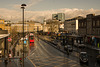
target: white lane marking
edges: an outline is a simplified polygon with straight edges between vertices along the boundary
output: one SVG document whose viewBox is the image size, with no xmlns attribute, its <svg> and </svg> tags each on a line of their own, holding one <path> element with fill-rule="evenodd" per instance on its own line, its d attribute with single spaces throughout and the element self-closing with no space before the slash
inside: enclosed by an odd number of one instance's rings
<svg viewBox="0 0 100 67">
<path fill-rule="evenodd" d="M 29 56 L 32 56 L 35 52 L 37 49 L 37 44 L 35 48 L 32 52 L 31 52 Z"/>
<path fill-rule="evenodd" d="M 41 46 L 43 47 L 46 52 L 52 56 L 52 54 L 48 52 L 42 44 L 36 39 L 40 45 Z M 66 58 L 74 62 L 78 62 L 76 61 L 68 58 Z M 46 45 L 48 43 L 46 43 L 43 41 Z M 80 63 L 76 63 L 78 64 Z"/>
<path fill-rule="evenodd" d="M 44 46 L 39 42 L 40 45 L 49 55 L 54 56 L 49 52 L 48 52 Z"/>
</svg>

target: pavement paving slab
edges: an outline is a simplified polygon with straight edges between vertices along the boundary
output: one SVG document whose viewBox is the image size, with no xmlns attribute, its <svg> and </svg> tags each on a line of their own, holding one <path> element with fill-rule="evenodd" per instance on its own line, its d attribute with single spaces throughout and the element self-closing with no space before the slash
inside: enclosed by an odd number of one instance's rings
<svg viewBox="0 0 100 67">
<path fill-rule="evenodd" d="M 19 59 L 12 59 L 11 62 L 8 62 L 7 67 L 21 67 L 20 62 L 19 64 Z M 27 59 L 25 59 L 24 62 L 24 67 L 34 67 L 31 62 Z M 1 60 L 0 61 L 0 67 L 5 67 L 5 63 Z"/>
</svg>

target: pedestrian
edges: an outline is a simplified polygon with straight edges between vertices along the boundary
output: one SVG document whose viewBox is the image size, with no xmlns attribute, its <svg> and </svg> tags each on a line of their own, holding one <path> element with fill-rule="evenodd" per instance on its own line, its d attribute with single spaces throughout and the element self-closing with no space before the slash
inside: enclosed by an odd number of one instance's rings
<svg viewBox="0 0 100 67">
<path fill-rule="evenodd" d="M 7 57 L 6 59 L 5 57 L 5 67 L 7 67 L 8 61 Z"/>
<path fill-rule="evenodd" d="M 11 58 L 10 60 L 11 57 L 11 54 L 9 54 L 9 62 L 11 62 Z"/>
</svg>

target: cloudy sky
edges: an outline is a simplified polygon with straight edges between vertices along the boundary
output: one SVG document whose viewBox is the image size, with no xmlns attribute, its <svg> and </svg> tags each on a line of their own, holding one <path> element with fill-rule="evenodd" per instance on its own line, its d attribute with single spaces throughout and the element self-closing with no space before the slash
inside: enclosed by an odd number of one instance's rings
<svg viewBox="0 0 100 67">
<path fill-rule="evenodd" d="M 0 0 L 1 1 L 0 4 L 0 18 L 7 20 L 10 20 L 14 22 L 21 21 L 22 17 L 22 9 L 20 7 L 22 6 L 19 6 L 23 3 L 25 3 L 27 5 L 25 11 L 25 20 L 33 20 L 42 22 L 44 17 L 47 19 L 51 19 L 52 18 L 52 14 L 55 13 L 65 13 L 65 15 L 66 19 L 78 16 L 82 16 L 84 17 L 88 14 L 93 13 L 97 15 L 100 15 L 100 0 Z"/>
</svg>

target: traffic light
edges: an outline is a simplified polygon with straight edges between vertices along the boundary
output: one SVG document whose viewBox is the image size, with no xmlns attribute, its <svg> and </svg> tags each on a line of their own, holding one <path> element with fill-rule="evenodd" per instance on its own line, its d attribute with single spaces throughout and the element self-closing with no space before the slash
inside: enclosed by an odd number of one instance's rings
<svg viewBox="0 0 100 67">
<path fill-rule="evenodd" d="M 22 58 L 20 58 L 20 64 L 22 64 Z"/>
</svg>

